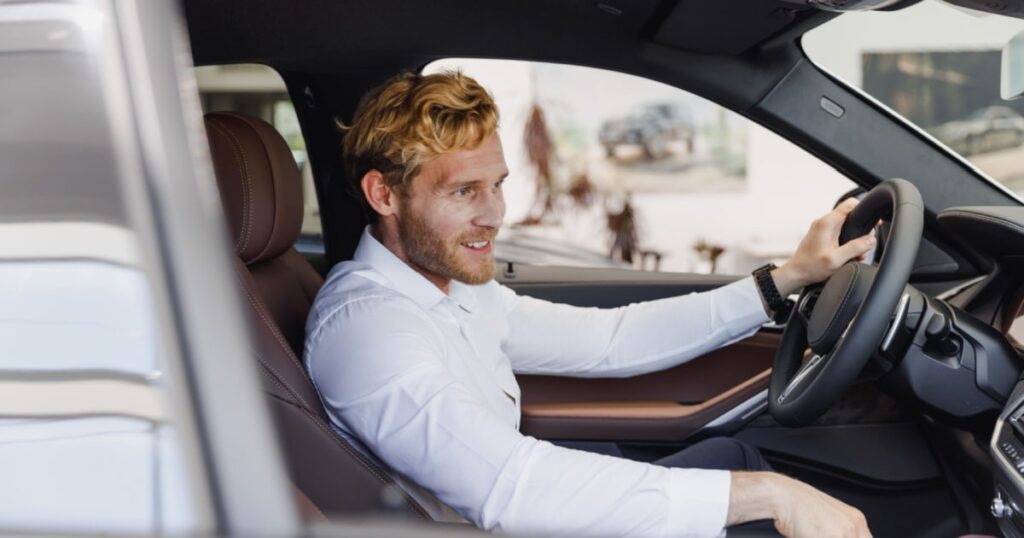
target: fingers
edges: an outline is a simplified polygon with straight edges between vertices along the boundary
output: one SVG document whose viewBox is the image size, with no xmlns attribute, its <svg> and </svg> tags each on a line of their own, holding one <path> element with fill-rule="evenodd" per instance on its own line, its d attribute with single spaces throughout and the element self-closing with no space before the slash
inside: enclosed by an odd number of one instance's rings
<svg viewBox="0 0 1024 538">
<path fill-rule="evenodd" d="M 856 238 L 838 247 L 836 254 L 840 265 L 851 259 L 858 257 L 866 253 L 876 246 L 877 240 L 873 230 L 862 236 Z"/>
<path fill-rule="evenodd" d="M 858 204 L 860 200 L 850 197 L 852 198 L 848 198 L 838 205 L 833 211 L 838 213 L 844 217 L 850 213 Z"/>
<path fill-rule="evenodd" d="M 828 213 L 815 221 L 815 223 L 833 229 L 837 233 L 848 216 L 859 203 L 858 199 L 852 198 L 848 198 L 841 203 Z"/>
</svg>

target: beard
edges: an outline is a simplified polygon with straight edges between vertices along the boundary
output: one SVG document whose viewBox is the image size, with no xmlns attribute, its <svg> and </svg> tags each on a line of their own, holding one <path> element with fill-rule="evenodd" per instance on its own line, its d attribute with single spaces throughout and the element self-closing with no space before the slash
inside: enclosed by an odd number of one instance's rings
<svg viewBox="0 0 1024 538">
<path fill-rule="evenodd" d="M 495 278 L 496 268 L 493 253 L 493 241 L 497 231 L 486 231 L 466 232 L 452 238 L 441 237 L 407 206 L 404 211 L 405 218 L 399 219 L 398 224 L 400 239 L 404 252 L 411 263 L 423 270 L 446 279 L 454 280 L 473 285 L 483 284 Z M 463 243 L 490 240 L 492 251 L 485 255 L 463 252 Z"/>
</svg>

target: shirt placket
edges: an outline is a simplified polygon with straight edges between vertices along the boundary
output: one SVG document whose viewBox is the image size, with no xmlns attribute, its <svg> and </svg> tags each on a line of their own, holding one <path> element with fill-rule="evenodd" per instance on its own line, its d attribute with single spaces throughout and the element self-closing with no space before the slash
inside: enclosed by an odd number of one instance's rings
<svg viewBox="0 0 1024 538">
<path fill-rule="evenodd" d="M 460 333 L 472 352 L 476 361 L 488 360 L 493 362 L 494 358 L 485 354 L 494 352 L 495 346 L 489 346 L 478 340 L 482 337 L 473 330 L 473 314 L 464 309 L 452 300 L 447 299 L 449 310 L 456 320 Z M 518 430 L 520 425 L 519 400 L 518 386 L 514 382 L 514 376 L 510 382 L 499 376 L 494 376 L 492 364 L 488 363 L 489 380 L 493 381 L 494 385 L 512 405 L 513 409 L 512 416 L 514 427 Z M 480 367 L 479 363 L 475 366 Z"/>
</svg>

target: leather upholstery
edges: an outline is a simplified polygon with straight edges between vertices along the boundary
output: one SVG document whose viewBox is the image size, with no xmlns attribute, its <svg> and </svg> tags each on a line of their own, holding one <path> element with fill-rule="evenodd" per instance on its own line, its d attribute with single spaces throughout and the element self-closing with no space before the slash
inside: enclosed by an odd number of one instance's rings
<svg viewBox="0 0 1024 538">
<path fill-rule="evenodd" d="M 255 334 L 255 352 L 294 485 L 314 507 L 302 506 L 304 513 L 315 514 L 314 508 L 328 514 L 365 514 L 369 511 L 400 509 L 427 520 L 426 512 L 409 495 L 400 495 L 399 507 L 386 503 L 396 496 L 382 493 L 397 486 L 386 471 L 364 456 L 332 430 L 317 394 L 300 361 L 306 316 L 323 279 L 292 246 L 300 231 L 303 218 L 300 175 L 284 140 L 268 123 L 237 113 L 208 113 L 205 119 L 217 181 L 235 245 L 239 281 L 248 305 Z"/>
<path fill-rule="evenodd" d="M 291 249 L 301 230 L 303 211 L 300 173 L 286 143 L 271 125 L 261 120 L 230 112 L 209 113 L 205 118 L 212 159 L 226 213 L 233 236 L 235 253 L 247 264 L 276 257 Z"/>
</svg>

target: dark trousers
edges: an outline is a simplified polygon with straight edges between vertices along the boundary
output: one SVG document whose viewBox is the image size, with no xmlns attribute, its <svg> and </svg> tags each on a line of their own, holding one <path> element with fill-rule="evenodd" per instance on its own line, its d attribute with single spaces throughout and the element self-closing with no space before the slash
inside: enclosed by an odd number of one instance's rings
<svg viewBox="0 0 1024 538">
<path fill-rule="evenodd" d="M 756 448 L 744 442 L 729 437 L 718 437 L 704 440 L 694 444 L 676 453 L 652 462 L 663 467 L 708 469 L 738 471 L 772 471 L 771 467 Z M 729 537 L 741 537 L 779 536 L 770 520 L 752 522 L 729 528 L 727 532 Z M 583 450 L 598 452 L 619 457 L 623 456 L 614 445 L 598 444 L 585 443 L 562 443 L 566 446 Z"/>
<path fill-rule="evenodd" d="M 664 467 L 708 469 L 742 471 L 772 471 L 771 467 L 756 448 L 742 441 L 725 437 L 717 437 L 698 442 L 676 453 L 657 460 L 653 463 Z"/>
<path fill-rule="evenodd" d="M 744 442 L 731 438 L 719 437 L 701 441 L 676 453 L 660 459 L 652 463 L 665 467 L 709 469 L 737 471 L 772 471 L 771 467 L 756 448 Z M 778 536 L 771 521 L 766 520 L 747 523 L 730 528 L 727 532 L 729 537 L 758 536 Z"/>
</svg>

